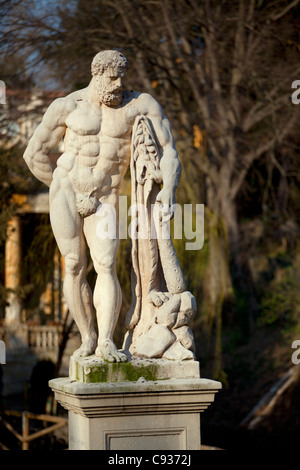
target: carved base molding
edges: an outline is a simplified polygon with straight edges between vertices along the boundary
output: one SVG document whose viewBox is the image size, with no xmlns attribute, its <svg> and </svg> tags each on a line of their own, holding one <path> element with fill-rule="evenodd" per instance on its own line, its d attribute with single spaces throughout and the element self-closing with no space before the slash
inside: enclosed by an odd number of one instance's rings
<svg viewBox="0 0 300 470">
<path fill-rule="evenodd" d="M 214 400 L 215 394 L 222 388 L 219 382 L 206 379 L 177 379 L 150 381 L 97 383 L 82 383 L 70 378 L 60 378 L 51 380 L 49 384 L 55 393 L 55 397 L 69 413 L 69 450 L 200 450 L 201 441 L 200 436 L 200 415 Z"/>
</svg>

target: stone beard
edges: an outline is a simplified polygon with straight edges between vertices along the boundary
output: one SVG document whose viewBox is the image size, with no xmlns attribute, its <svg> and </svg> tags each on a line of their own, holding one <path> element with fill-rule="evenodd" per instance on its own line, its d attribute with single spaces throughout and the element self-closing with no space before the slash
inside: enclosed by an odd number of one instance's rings
<svg viewBox="0 0 300 470">
<path fill-rule="evenodd" d="M 122 89 L 123 88 L 118 85 L 114 86 L 113 83 L 111 87 L 104 86 L 103 82 L 101 79 L 101 75 L 96 75 L 95 77 L 96 83 L 97 93 L 99 100 L 99 102 L 103 103 L 108 106 L 112 106 L 115 107 L 121 104 L 122 100 Z"/>
</svg>

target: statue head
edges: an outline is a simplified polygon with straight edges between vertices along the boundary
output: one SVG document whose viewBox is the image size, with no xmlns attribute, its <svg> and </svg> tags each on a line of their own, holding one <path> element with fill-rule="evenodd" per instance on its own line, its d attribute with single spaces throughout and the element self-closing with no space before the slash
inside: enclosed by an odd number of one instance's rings
<svg viewBox="0 0 300 470">
<path fill-rule="evenodd" d="M 97 53 L 92 62 L 91 67 L 92 76 L 95 78 L 96 87 L 98 96 L 100 102 L 105 104 L 108 106 L 118 106 L 122 101 L 122 79 L 124 78 L 128 64 L 126 57 L 121 52 L 113 50 L 107 50 Z"/>
</svg>

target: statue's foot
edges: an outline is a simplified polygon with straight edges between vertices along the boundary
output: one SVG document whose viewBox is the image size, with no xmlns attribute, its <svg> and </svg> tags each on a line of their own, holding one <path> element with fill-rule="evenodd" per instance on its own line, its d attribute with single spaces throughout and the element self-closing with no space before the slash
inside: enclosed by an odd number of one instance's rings
<svg viewBox="0 0 300 470">
<path fill-rule="evenodd" d="M 96 348 L 97 342 L 97 335 L 95 334 L 85 339 L 82 343 L 80 347 L 73 354 L 74 357 L 85 357 L 94 354 Z"/>
<path fill-rule="evenodd" d="M 104 339 L 106 340 L 99 340 L 97 350 L 96 348 L 95 354 L 96 356 L 100 356 L 101 357 L 109 362 L 124 362 L 128 361 L 127 355 L 121 352 L 120 352 L 112 341 L 108 339 Z"/>
</svg>

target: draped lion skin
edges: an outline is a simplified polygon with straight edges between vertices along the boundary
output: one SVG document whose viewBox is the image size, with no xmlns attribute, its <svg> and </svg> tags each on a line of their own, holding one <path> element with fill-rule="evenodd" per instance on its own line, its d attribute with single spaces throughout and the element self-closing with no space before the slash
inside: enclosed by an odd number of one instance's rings
<svg viewBox="0 0 300 470">
<path fill-rule="evenodd" d="M 170 124 L 156 100 L 150 94 L 124 90 L 122 84 L 128 64 L 124 55 L 117 51 L 101 51 L 92 60 L 92 79 L 87 87 L 55 100 L 49 107 L 29 142 L 23 158 L 36 178 L 49 186 L 50 216 L 51 225 L 60 251 L 65 260 L 66 272 L 64 282 L 64 296 L 69 309 L 80 331 L 82 343 L 74 356 L 86 356 L 95 354 L 111 362 L 127 361 L 127 355 L 118 350 L 113 341 L 113 334 L 118 319 L 121 303 L 121 291 L 116 272 L 116 257 L 118 249 L 118 239 L 99 240 L 95 230 L 99 221 L 96 212 L 100 204 L 109 203 L 118 211 L 118 199 L 121 186 L 130 162 L 130 146 L 132 129 L 137 116 L 145 115 L 151 123 L 160 152 L 160 169 L 162 176 L 162 188 L 156 198 L 156 202 L 166 205 L 171 209 L 175 202 L 175 191 L 180 177 L 181 167 L 176 150 Z M 93 295 L 86 279 L 86 249 L 88 245 L 97 276 Z M 59 157 L 56 168 L 51 164 L 49 153 L 63 137 L 64 143 L 64 153 Z M 93 301 L 96 311 L 98 330 L 98 336 L 94 327 Z M 165 300 L 157 298 L 158 305 Z"/>
</svg>

